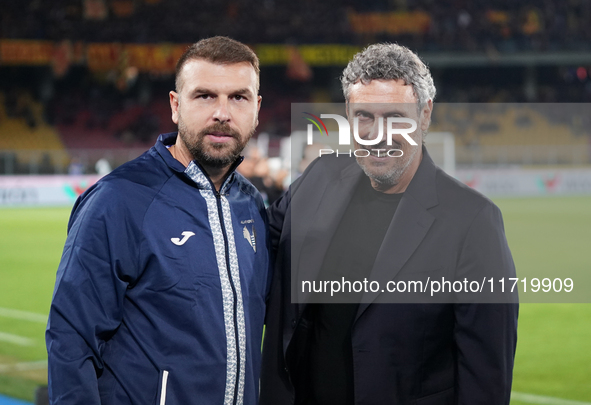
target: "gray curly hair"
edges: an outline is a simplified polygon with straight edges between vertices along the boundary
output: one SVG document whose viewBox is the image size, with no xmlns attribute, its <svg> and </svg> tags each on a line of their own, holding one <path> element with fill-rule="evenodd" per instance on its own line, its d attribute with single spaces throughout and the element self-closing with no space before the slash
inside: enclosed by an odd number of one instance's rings
<svg viewBox="0 0 591 405">
<path fill-rule="evenodd" d="M 364 85 L 376 79 L 389 80 L 403 80 L 406 85 L 412 85 L 414 93 L 418 101 L 418 110 L 422 109 L 428 101 L 434 99 L 436 91 L 432 77 L 428 68 L 416 54 L 406 47 L 397 44 L 387 43 L 382 43 L 369 46 L 354 56 L 343 72 L 341 79 L 342 88 L 346 101 L 349 101 L 351 87 L 360 80 Z"/>
</svg>

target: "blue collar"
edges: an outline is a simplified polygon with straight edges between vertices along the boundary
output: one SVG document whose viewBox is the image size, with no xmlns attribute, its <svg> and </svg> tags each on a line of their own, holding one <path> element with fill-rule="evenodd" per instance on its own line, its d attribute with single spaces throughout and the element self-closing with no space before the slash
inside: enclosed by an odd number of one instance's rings
<svg viewBox="0 0 591 405">
<path fill-rule="evenodd" d="M 211 190 L 215 192 L 215 188 L 211 180 L 205 171 L 198 162 L 192 161 L 186 168 L 177 160 L 171 154 L 167 147 L 175 144 L 178 133 L 174 132 L 159 135 L 155 148 L 170 168 L 176 172 L 185 174 L 188 177 L 201 189 Z M 221 187 L 219 194 L 226 194 L 234 181 L 235 177 L 235 171 L 244 158 L 241 156 L 233 163 L 228 172 L 228 174 Z"/>
</svg>

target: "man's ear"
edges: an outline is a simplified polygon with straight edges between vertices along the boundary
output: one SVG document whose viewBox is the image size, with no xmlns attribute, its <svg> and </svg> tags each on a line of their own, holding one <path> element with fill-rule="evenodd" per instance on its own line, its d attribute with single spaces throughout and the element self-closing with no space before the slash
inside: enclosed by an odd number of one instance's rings
<svg viewBox="0 0 591 405">
<path fill-rule="evenodd" d="M 169 94 L 170 103 L 172 115 L 172 121 L 176 124 L 178 124 L 179 106 L 180 101 L 179 98 L 179 94 L 174 91 L 170 91 Z"/>
<path fill-rule="evenodd" d="M 431 122 L 431 118 L 433 107 L 433 102 L 432 100 L 428 100 L 427 104 L 424 106 L 421 112 L 421 118 L 420 116 L 421 121 L 420 123 L 422 132 L 426 132 L 427 131 L 429 127 Z"/>
<path fill-rule="evenodd" d="M 262 96 L 258 95 L 257 98 L 257 108 L 256 117 L 255 128 L 258 127 L 259 123 L 259 121 L 258 117 L 261 105 L 262 100 Z"/>
</svg>

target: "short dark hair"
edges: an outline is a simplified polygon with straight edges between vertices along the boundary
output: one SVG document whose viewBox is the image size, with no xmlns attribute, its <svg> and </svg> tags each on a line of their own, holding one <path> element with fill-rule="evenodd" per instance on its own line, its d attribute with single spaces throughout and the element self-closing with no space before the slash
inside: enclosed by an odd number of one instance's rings
<svg viewBox="0 0 591 405">
<path fill-rule="evenodd" d="M 182 86 L 182 82 L 180 79 L 180 73 L 185 64 L 191 60 L 200 59 L 216 64 L 232 64 L 246 62 L 250 63 L 254 69 L 257 77 L 257 86 L 256 90 L 258 91 L 260 70 L 259 65 L 259 59 L 252 49 L 242 43 L 225 36 L 217 36 L 209 38 L 203 39 L 193 44 L 185 51 L 176 64 L 175 75 L 175 87 L 178 92 Z"/>
</svg>

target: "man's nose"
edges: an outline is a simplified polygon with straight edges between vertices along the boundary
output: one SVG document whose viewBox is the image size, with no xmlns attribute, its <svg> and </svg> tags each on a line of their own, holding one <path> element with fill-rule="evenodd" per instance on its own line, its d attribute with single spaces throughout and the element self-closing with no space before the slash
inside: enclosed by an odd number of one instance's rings
<svg viewBox="0 0 591 405">
<path fill-rule="evenodd" d="M 228 100 L 224 98 L 220 97 L 217 104 L 213 115 L 213 119 L 218 122 L 224 123 L 229 121 L 230 119 L 230 115 L 228 105 Z"/>
<path fill-rule="evenodd" d="M 373 125 L 371 125 L 370 130 L 363 136 L 362 137 L 366 140 L 373 140 L 379 137 L 383 139 L 384 123 L 384 118 L 382 117 L 375 117 L 374 122 L 373 120 Z"/>
</svg>

